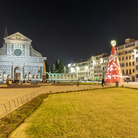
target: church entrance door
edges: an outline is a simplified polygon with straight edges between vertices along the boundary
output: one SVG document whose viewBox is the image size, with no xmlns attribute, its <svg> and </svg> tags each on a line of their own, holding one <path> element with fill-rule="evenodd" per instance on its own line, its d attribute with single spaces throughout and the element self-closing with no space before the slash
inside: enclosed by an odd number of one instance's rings
<svg viewBox="0 0 138 138">
<path fill-rule="evenodd" d="M 14 80 L 18 80 L 17 81 L 21 80 L 21 68 L 17 67 L 14 69 Z"/>
</svg>

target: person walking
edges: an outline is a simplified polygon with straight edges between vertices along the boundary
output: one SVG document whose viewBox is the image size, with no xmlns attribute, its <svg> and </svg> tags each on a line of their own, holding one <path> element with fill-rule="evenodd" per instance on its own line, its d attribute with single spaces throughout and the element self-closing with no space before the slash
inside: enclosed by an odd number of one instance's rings
<svg viewBox="0 0 138 138">
<path fill-rule="evenodd" d="M 104 77 L 102 80 L 102 87 L 104 87 Z"/>
</svg>

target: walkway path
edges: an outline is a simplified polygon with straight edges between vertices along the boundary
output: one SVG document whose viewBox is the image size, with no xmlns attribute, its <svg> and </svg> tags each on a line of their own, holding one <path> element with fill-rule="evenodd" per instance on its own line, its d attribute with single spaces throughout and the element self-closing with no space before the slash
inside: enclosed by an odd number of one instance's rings
<svg viewBox="0 0 138 138">
<path fill-rule="evenodd" d="M 79 85 L 81 86 L 71 85 L 66 86 L 62 85 L 64 86 L 43 86 L 35 88 L 1 88 L 0 91 L 0 118 L 13 111 L 33 98 L 42 93 L 51 93 L 60 92 L 75 91 L 84 90 L 93 89 L 102 88 L 102 86 L 100 85 Z M 112 87 L 110 86 L 104 86 L 107 87 Z"/>
<path fill-rule="evenodd" d="M 122 87 L 122 86 L 125 87 L 134 88 L 138 88 L 138 82 L 130 82 L 128 83 L 126 82 L 122 84 L 120 82 L 119 86 Z M 115 84 L 108 84 L 111 86 L 115 86 Z"/>
<path fill-rule="evenodd" d="M 54 92 L 69 91 L 80 90 L 89 89 L 102 88 L 102 86 L 100 85 L 82 85 L 78 86 L 74 85 L 70 85 L 68 86 L 44 86 L 36 88 L 4 88 L 2 89 L 1 87 L 0 92 L 0 104 L 4 103 L 11 100 L 15 99 L 22 96 L 26 94 L 28 94 L 35 91 L 40 90 L 44 93 Z M 105 86 L 108 87 L 112 87 L 110 86 Z"/>
</svg>

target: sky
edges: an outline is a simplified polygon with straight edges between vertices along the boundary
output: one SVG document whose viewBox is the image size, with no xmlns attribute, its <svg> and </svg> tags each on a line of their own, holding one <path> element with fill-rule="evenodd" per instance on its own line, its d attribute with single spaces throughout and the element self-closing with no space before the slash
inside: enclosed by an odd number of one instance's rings
<svg viewBox="0 0 138 138">
<path fill-rule="evenodd" d="M 0 43 L 2 48 L 2 41 L 4 33 L 5 27 L 7 25 L 8 33 L 9 35 L 14 33 L 19 32 L 31 39 L 33 48 L 39 52 L 44 56 L 42 57 L 47 57 L 47 60 L 50 66 L 55 63 L 57 59 L 61 59 L 62 63 L 65 65 L 72 62 L 73 63 L 78 62 L 82 59 L 85 60 L 89 58 L 94 55 L 105 52 L 110 54 L 111 48 L 110 41 L 114 39 L 117 41 L 117 45 L 124 44 L 126 38 L 138 39 L 138 0 L 107 0 L 103 1 L 97 0 L 65 0 L 63 1 L 55 0 L 7 0 L 0 0 Z"/>
</svg>

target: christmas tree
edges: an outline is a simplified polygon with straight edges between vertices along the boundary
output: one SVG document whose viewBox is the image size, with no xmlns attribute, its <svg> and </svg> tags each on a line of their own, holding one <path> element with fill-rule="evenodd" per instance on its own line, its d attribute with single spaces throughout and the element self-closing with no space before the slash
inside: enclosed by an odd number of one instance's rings
<svg viewBox="0 0 138 138">
<path fill-rule="evenodd" d="M 111 40 L 112 47 L 111 54 L 110 55 L 108 67 L 106 75 L 106 83 L 116 83 L 117 80 L 119 83 L 124 83 L 124 79 L 122 75 L 122 73 L 119 62 L 116 52 L 115 48 L 116 42 L 114 39 L 112 42 Z"/>
</svg>

